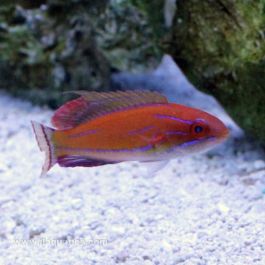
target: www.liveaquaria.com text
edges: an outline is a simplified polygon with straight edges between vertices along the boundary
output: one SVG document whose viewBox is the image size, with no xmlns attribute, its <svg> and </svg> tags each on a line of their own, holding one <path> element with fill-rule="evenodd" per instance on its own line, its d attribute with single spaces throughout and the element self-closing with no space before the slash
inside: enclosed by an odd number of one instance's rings
<svg viewBox="0 0 265 265">
<path fill-rule="evenodd" d="M 101 246 L 108 244 L 108 240 L 106 239 L 56 239 L 41 238 L 37 239 L 15 239 L 11 241 L 11 243 L 20 246 L 33 246 L 31 247 L 38 246 L 45 246 L 49 247 L 66 246 L 73 247 L 71 246 L 87 247 L 96 245 Z"/>
</svg>

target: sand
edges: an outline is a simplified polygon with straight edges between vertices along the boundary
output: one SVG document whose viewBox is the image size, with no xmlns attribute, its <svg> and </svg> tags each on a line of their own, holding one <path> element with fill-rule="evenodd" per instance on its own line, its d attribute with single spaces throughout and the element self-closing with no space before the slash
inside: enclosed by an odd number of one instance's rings
<svg viewBox="0 0 265 265">
<path fill-rule="evenodd" d="M 39 177 L 44 157 L 37 147 L 30 124 L 30 119 L 47 124 L 53 112 L 47 108 L 41 108 L 11 97 L 1 91 L 0 99 L 0 265 L 6 265 L 97 264 L 109 265 L 114 264 L 161 264 L 202 265 L 206 264 L 233 265 L 265 265 L 265 168 L 264 155 L 257 144 L 252 143 L 245 139 L 229 142 L 220 151 L 172 160 L 168 165 L 152 177 L 146 177 L 146 168 L 139 163 L 131 162 L 94 168 L 75 168 L 71 169 L 54 167 L 44 179 Z"/>
</svg>

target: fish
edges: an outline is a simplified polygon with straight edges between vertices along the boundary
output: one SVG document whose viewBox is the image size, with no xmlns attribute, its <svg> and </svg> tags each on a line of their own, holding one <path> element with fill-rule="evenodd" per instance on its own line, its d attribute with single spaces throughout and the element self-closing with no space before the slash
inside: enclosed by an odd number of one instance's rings
<svg viewBox="0 0 265 265">
<path fill-rule="evenodd" d="M 164 95 L 147 90 L 133 90 L 128 91 L 103 92 L 75 91 L 78 97 L 67 102 L 56 110 L 51 119 L 53 128 L 49 127 L 32 120 L 32 125 L 39 148 L 45 152 L 45 161 L 42 168 L 42 177 L 56 164 L 62 167 L 92 167 L 129 161 L 149 162 L 164 161 L 177 157 L 208 150 L 224 141 L 229 136 L 229 131 L 222 121 L 207 112 L 180 104 L 170 103 Z"/>
</svg>

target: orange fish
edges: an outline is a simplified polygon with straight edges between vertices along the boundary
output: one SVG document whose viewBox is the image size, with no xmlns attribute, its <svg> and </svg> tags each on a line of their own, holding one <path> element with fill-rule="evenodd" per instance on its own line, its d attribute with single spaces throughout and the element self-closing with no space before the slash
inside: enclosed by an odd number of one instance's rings
<svg viewBox="0 0 265 265">
<path fill-rule="evenodd" d="M 217 118 L 203 111 L 178 104 L 171 103 L 161 94 L 155 92 L 138 90 L 136 91 L 101 92 L 94 92 L 76 91 L 81 97 L 66 103 L 57 110 L 52 118 L 52 124 L 56 129 L 49 128 L 36 122 L 32 122 L 33 127 L 40 150 L 45 152 L 46 159 L 42 169 L 42 176 L 57 162 L 61 167 L 74 167 L 79 166 L 90 167 L 129 161 L 139 161 L 146 162 L 168 160 L 175 157 L 210 149 L 227 138 L 229 129 Z"/>
</svg>

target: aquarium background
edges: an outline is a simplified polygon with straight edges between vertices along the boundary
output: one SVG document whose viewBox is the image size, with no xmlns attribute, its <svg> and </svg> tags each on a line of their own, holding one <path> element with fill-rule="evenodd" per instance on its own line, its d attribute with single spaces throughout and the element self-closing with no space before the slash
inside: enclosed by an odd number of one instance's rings
<svg viewBox="0 0 265 265">
<path fill-rule="evenodd" d="M 62 95 L 61 91 L 81 89 L 102 91 L 116 88 L 110 86 L 113 73 L 121 71 L 142 72 L 154 67 L 165 53 L 170 54 L 195 86 L 217 97 L 234 119 L 245 129 L 248 134 L 264 143 L 265 139 L 264 128 L 265 112 L 265 40 L 265 0 L 249 1 L 235 1 L 231 0 L 215 1 L 188 1 L 160 0 L 156 1 L 120 0 L 106 0 L 102 1 L 78 0 L 63 1 L 57 0 L 41 0 L 37 1 L 2 1 L 0 7 L 0 86 L 17 96 L 30 99 L 33 103 L 42 104 L 55 108 L 70 97 Z"/>
<path fill-rule="evenodd" d="M 1 0 L 0 7 L 0 265 L 77 265 L 104 265 L 108 264 L 145 265 L 265 265 L 265 153 L 265 0 L 149 0 L 33 0 Z M 73 97 L 73 93 L 63 93 L 80 89 L 100 91 L 146 89 L 160 92 L 172 102 L 202 109 L 216 116 L 226 124 L 230 131 L 230 138 L 223 144 L 208 152 L 192 156 L 176 157 L 159 170 L 150 175 L 150 166 L 136 161 L 89 168 L 61 168 L 56 164 L 43 179 L 39 177 L 44 158 L 37 145 L 31 125 L 32 120 L 50 127 L 54 110 Z"/>
</svg>

